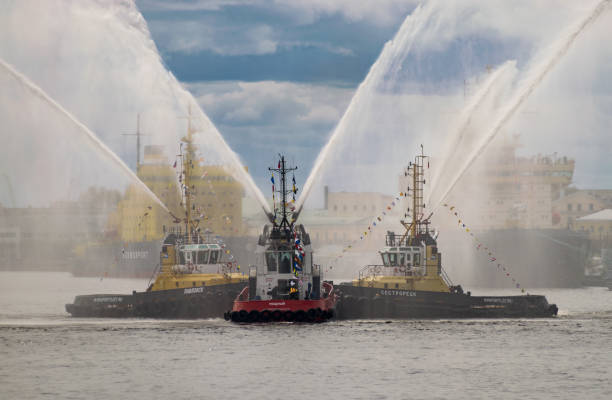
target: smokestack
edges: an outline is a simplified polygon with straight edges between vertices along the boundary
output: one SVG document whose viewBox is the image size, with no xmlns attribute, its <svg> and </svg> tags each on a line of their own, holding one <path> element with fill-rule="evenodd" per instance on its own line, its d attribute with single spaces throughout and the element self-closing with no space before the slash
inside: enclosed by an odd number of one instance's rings
<svg viewBox="0 0 612 400">
<path fill-rule="evenodd" d="M 328 187 L 326 184 L 324 187 L 324 209 L 327 210 L 328 208 L 328 196 L 329 192 Z"/>
</svg>

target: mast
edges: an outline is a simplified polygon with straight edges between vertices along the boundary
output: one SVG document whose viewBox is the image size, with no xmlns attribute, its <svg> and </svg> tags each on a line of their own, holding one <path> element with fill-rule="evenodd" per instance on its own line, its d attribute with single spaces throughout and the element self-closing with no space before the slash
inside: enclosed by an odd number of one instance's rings
<svg viewBox="0 0 612 400">
<path fill-rule="evenodd" d="M 287 172 L 297 170 L 297 167 L 286 167 L 285 159 L 283 155 L 280 155 L 280 160 L 277 168 L 267 168 L 272 172 L 276 172 L 280 174 L 281 182 L 281 188 L 275 192 L 279 193 L 281 202 L 280 207 L 281 221 L 277 226 L 276 222 L 276 218 L 274 218 L 274 226 L 281 230 L 291 231 L 295 220 L 293 217 L 293 212 L 287 210 L 287 195 L 292 191 L 287 190 L 286 179 Z M 292 217 L 290 222 L 288 217 L 290 213 Z M 276 205 L 274 208 L 275 215 L 277 211 Z"/>
<path fill-rule="evenodd" d="M 138 173 L 139 168 L 141 164 L 140 160 L 141 146 L 141 136 L 147 136 L 149 135 L 142 134 L 140 131 L 140 113 L 138 113 L 137 116 L 137 125 L 136 132 L 134 133 L 125 133 L 121 135 L 126 136 L 136 136 L 136 172 Z"/>
<path fill-rule="evenodd" d="M 424 169 L 425 161 L 428 157 L 423 153 L 423 145 L 421 145 L 421 154 L 416 156 L 415 161 L 410 163 L 406 172 L 406 174 L 412 176 L 412 210 L 407 210 L 411 216 L 410 225 L 403 221 L 401 222 L 407 230 L 402 240 L 408 235 L 412 241 L 419 235 L 427 232 L 428 219 L 424 219 L 423 211 L 425 207 L 424 200 L 423 187 L 426 182 L 424 176 Z M 411 188 L 407 188 L 407 192 L 410 191 Z"/>
<path fill-rule="evenodd" d="M 191 220 L 190 216 L 191 212 L 191 199 L 192 191 L 191 177 L 194 166 L 193 163 L 193 155 L 195 151 L 193 143 L 193 135 L 195 131 L 192 126 L 191 117 L 192 117 L 191 108 L 189 104 L 187 122 L 188 120 L 187 135 L 181 139 L 181 142 L 185 143 L 185 153 L 181 154 L 182 158 L 183 189 L 183 193 L 185 201 L 185 233 L 189 241 L 191 237 L 190 227 L 191 225 Z"/>
<path fill-rule="evenodd" d="M 137 171 L 140 165 L 140 147 L 141 149 L 140 142 L 140 115 L 138 112 L 137 117 L 137 127 L 136 134 L 137 158 Z"/>
</svg>

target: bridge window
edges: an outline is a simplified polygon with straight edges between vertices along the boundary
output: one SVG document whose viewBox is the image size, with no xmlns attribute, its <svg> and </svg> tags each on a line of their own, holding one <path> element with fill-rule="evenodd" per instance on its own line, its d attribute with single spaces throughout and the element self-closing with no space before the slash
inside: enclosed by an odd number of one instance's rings
<svg viewBox="0 0 612 400">
<path fill-rule="evenodd" d="M 280 268 L 279 272 L 282 273 L 291 273 L 291 258 L 292 260 L 291 252 L 282 252 L 280 258 Z"/>
<path fill-rule="evenodd" d="M 395 253 L 389 253 L 389 259 L 391 266 L 397 266 L 397 254 Z"/>
<path fill-rule="evenodd" d="M 184 265 L 186 264 L 185 259 L 185 253 L 182 251 L 180 251 L 179 254 L 179 263 L 180 265 Z"/>
<path fill-rule="evenodd" d="M 197 264 L 207 264 L 208 262 L 209 255 L 207 250 L 200 250 L 199 252 L 198 250 L 197 260 Z"/>
<path fill-rule="evenodd" d="M 404 266 L 405 264 L 405 255 L 404 253 L 400 253 L 399 256 L 399 264 L 400 266 Z"/>
<path fill-rule="evenodd" d="M 278 257 L 278 253 L 271 252 L 267 252 L 269 253 L 266 253 L 266 261 L 268 269 L 268 272 L 273 272 L 277 271 Z"/>
<path fill-rule="evenodd" d="M 219 251 L 211 251 L 210 254 L 210 258 L 209 263 L 211 264 L 215 264 L 218 262 L 219 256 Z"/>
<path fill-rule="evenodd" d="M 383 253 L 382 255 L 383 263 L 385 266 L 389 266 L 389 254 L 387 253 Z"/>
</svg>

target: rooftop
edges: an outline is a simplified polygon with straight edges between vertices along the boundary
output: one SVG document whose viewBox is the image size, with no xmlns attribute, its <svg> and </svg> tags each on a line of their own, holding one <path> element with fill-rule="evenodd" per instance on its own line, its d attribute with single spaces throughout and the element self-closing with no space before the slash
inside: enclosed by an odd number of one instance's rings
<svg viewBox="0 0 612 400">
<path fill-rule="evenodd" d="M 612 209 L 605 209 L 592 214 L 591 214 L 578 218 L 577 217 L 577 221 L 612 221 Z"/>
</svg>

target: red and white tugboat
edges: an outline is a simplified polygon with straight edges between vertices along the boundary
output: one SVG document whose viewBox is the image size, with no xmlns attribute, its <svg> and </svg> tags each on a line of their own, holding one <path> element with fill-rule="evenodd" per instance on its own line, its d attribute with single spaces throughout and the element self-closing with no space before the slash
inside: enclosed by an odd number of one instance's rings
<svg viewBox="0 0 612 400">
<path fill-rule="evenodd" d="M 286 196 L 292 193 L 294 202 L 297 191 L 294 175 L 292 188 L 287 188 L 287 174 L 298 168 L 286 168 L 284 156 L 280 156 L 280 160 L 277 168 L 270 168 L 274 203 L 274 214 L 271 218 L 271 224 L 266 224 L 258 242 L 256 253 L 257 265 L 249 266 L 249 283 L 235 299 L 232 310 L 225 313 L 226 320 L 245 323 L 286 321 L 293 322 L 323 322 L 333 317 L 336 300 L 332 282 L 321 281 L 320 267 L 314 264 L 310 238 L 303 226 L 295 224 L 294 210 Z M 275 190 L 275 175 L 280 178 L 280 188 Z M 275 198 L 274 193 L 278 193 L 278 205 Z"/>
</svg>

